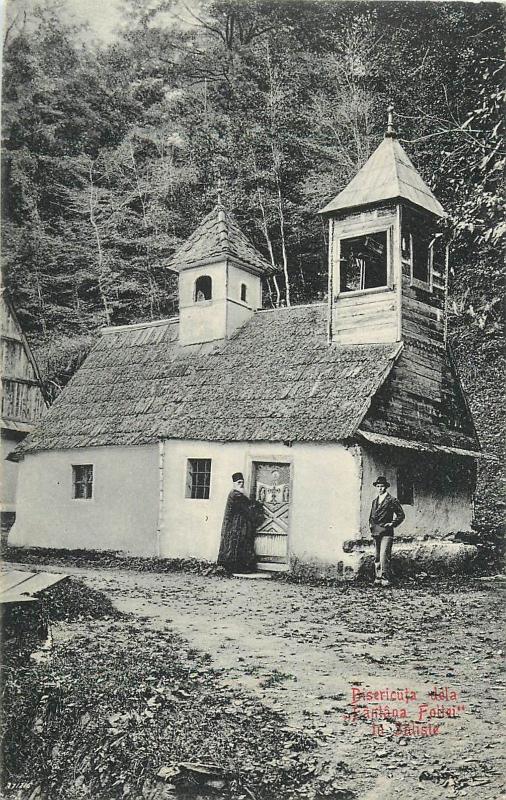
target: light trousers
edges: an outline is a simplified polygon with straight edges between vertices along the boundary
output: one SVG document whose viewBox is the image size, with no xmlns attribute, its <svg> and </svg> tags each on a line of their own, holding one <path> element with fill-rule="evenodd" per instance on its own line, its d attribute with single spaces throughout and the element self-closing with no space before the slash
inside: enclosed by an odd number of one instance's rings
<svg viewBox="0 0 506 800">
<path fill-rule="evenodd" d="M 375 553 L 375 576 L 379 579 L 383 578 L 389 580 L 391 576 L 391 568 L 390 566 L 393 541 L 393 535 L 382 535 L 380 536 L 374 537 L 376 550 Z"/>
</svg>

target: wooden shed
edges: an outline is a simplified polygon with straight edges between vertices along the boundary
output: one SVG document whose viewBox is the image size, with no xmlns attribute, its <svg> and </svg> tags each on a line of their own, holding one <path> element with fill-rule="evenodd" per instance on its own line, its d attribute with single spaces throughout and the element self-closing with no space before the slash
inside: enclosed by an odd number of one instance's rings
<svg viewBox="0 0 506 800">
<path fill-rule="evenodd" d="M 0 333 L 2 353 L 1 357 L 2 373 L 2 399 L 1 432 L 2 443 L 1 498 L 2 531 L 12 524 L 16 509 L 16 492 L 18 467 L 16 463 L 6 460 L 8 456 L 40 420 L 46 408 L 38 367 L 22 330 L 13 306 L 3 289 L 1 295 L 1 326 Z"/>
</svg>

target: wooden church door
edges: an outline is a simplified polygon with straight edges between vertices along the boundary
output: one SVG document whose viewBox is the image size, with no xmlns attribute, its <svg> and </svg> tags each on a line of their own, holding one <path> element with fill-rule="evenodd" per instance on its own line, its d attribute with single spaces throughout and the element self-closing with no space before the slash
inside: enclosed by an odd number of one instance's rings
<svg viewBox="0 0 506 800">
<path fill-rule="evenodd" d="M 257 526 L 255 540 L 255 550 L 259 568 L 276 565 L 288 564 L 288 539 L 290 492 L 290 464 L 273 462 L 254 462 L 253 467 L 253 487 L 252 496 L 263 506 L 264 518 Z"/>
</svg>

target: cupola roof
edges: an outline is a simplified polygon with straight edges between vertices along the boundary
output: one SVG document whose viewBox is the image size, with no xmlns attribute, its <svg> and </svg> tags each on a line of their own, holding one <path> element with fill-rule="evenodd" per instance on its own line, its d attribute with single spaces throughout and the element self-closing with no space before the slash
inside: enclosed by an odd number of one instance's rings
<svg viewBox="0 0 506 800">
<path fill-rule="evenodd" d="M 277 271 L 256 249 L 248 240 L 241 230 L 232 213 L 226 209 L 219 196 L 218 202 L 193 233 L 173 256 L 168 266 L 177 271 L 183 270 L 197 265 L 230 259 L 258 274 L 271 274 Z"/>
<path fill-rule="evenodd" d="M 379 203 L 384 201 L 402 199 L 426 210 L 439 217 L 445 217 L 445 211 L 430 189 L 421 177 L 398 141 L 393 130 L 389 124 L 389 129 L 380 145 L 347 186 L 329 203 L 319 212 L 325 214 Z"/>
</svg>

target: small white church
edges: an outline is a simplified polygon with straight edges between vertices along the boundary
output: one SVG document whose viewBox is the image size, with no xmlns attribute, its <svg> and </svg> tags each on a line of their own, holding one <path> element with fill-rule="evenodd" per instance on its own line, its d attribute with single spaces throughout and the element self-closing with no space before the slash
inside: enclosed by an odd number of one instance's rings
<svg viewBox="0 0 506 800">
<path fill-rule="evenodd" d="M 222 517 L 233 471 L 244 472 L 247 492 L 264 504 L 264 517 L 255 534 L 258 569 L 347 576 L 352 573 L 369 537 L 368 518 L 376 475 L 385 475 L 407 514 L 398 538 L 439 540 L 471 529 L 479 441 L 446 339 L 447 254 L 440 250 L 437 224 L 444 210 L 415 169 L 390 128 L 383 141 L 347 187 L 321 211 L 329 224 L 329 297 L 326 303 L 262 310 L 261 278 L 273 273 L 270 263 L 250 244 L 220 200 L 169 264 L 179 275 L 180 318 L 104 329 L 94 349 L 39 425 L 19 447 L 18 515 L 9 540 L 13 545 L 117 550 L 137 555 L 215 560 L 218 554 Z"/>
</svg>

